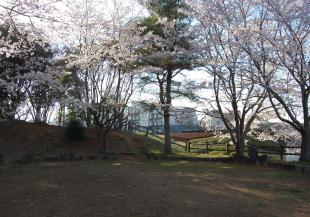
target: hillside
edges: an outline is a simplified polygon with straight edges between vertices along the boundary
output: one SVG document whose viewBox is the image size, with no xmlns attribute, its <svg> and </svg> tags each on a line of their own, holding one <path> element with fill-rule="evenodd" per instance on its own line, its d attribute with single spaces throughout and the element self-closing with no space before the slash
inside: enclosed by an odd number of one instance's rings
<svg viewBox="0 0 310 217">
<path fill-rule="evenodd" d="M 40 159 L 51 158 L 61 155 L 70 154 L 85 159 L 95 156 L 100 148 L 100 144 L 98 140 L 96 129 L 90 128 L 85 129 L 86 140 L 75 142 L 66 140 L 65 135 L 65 128 L 63 127 L 52 126 L 45 124 L 35 124 L 22 121 L 14 121 L 12 122 L 4 122 L 0 123 L 0 153 L 4 156 L 5 162 L 12 162 L 20 160 L 26 155 L 36 156 Z M 113 130 L 109 134 L 107 142 L 109 147 L 109 151 L 115 153 L 137 153 L 141 151 L 141 147 L 147 147 L 160 145 L 160 143 L 145 137 L 137 135 L 133 135 L 125 132 Z"/>
</svg>

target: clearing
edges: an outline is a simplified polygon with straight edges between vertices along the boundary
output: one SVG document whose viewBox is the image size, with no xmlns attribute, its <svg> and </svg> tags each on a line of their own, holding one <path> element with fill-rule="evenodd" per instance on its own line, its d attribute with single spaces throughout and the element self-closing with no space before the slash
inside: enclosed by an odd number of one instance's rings
<svg viewBox="0 0 310 217">
<path fill-rule="evenodd" d="M 141 216 L 146 217 L 157 216 L 174 217 L 191 216 L 196 217 L 205 216 L 256 217 L 290 216 L 302 217 L 310 216 L 310 177 L 296 172 L 262 167 L 255 165 L 250 166 L 233 164 L 179 161 L 180 162 L 162 161 L 146 161 L 133 160 L 129 161 L 91 161 L 42 163 L 10 166 L 4 172 L 0 173 L 0 217 L 7 217 L 98 217 L 106 216 L 125 217 Z"/>
</svg>

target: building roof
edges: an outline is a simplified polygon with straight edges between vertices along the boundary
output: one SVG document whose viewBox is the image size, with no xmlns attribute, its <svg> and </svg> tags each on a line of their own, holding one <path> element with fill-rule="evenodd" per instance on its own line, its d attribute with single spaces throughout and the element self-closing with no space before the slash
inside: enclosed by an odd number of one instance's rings
<svg viewBox="0 0 310 217">
<path fill-rule="evenodd" d="M 140 100 L 142 101 L 131 101 L 131 106 L 132 104 L 131 108 L 135 108 L 138 104 L 140 104 L 139 108 L 144 108 L 142 109 L 152 111 L 157 109 L 159 107 L 154 103 L 152 103 L 144 101 Z M 194 112 L 197 110 L 194 108 L 190 107 L 176 106 L 172 106 L 172 111 L 183 111 Z"/>
</svg>

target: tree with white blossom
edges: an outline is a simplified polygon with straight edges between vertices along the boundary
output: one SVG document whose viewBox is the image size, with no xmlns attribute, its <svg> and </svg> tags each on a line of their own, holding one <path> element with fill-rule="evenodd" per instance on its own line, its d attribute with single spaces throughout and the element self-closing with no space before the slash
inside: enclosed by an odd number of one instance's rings
<svg viewBox="0 0 310 217">
<path fill-rule="evenodd" d="M 43 29 L 39 27 L 38 22 L 43 20 L 51 22 L 54 20 L 50 14 L 56 1 L 32 1 L 20 0 L 16 1 L 0 2 L 0 14 L 1 20 L 0 25 L 1 29 L 0 42 L 0 59 L 1 63 L 0 76 L 1 102 L 1 118 L 23 118 L 27 119 L 30 113 L 33 121 L 47 121 L 47 117 L 50 109 L 56 101 L 56 97 L 62 89 L 59 80 L 62 75 L 62 68 L 56 65 L 52 49 L 44 33 Z"/>
<path fill-rule="evenodd" d="M 310 76 L 310 1 L 306 0 L 298 1 L 285 0 L 281 1 L 266 0 L 262 1 L 247 1 L 248 5 L 246 8 L 244 3 L 239 6 L 244 9 L 239 14 L 248 14 L 248 16 L 242 16 L 243 27 L 235 30 L 234 33 L 239 40 L 238 43 L 251 61 L 257 72 L 255 80 L 267 91 L 270 104 L 273 108 L 277 117 L 286 124 L 288 124 L 301 134 L 302 139 L 301 146 L 301 160 L 310 160 L 310 154 L 309 100 L 310 88 L 309 84 Z"/>
<path fill-rule="evenodd" d="M 61 69 L 55 66 L 53 62 L 53 53 L 48 43 L 43 41 L 42 39 L 32 35 L 32 33 L 23 28 L 23 25 L 16 26 L 14 22 L 6 22 L 1 25 L 1 34 L 0 38 L 1 42 L 1 49 L 0 60 L 1 64 L 0 71 L 1 105 L 2 109 L 1 116 L 3 118 L 14 118 L 15 115 L 20 116 L 27 116 L 30 112 L 33 120 L 38 122 L 43 121 L 47 122 L 47 113 L 56 100 L 56 96 L 59 91 L 61 91 L 61 86 L 59 81 L 61 74 Z M 23 110 L 26 114 L 22 115 L 19 111 Z"/>
<path fill-rule="evenodd" d="M 102 2 L 84 0 L 79 2 L 67 1 L 65 9 L 67 15 L 62 19 L 69 25 L 65 27 L 55 22 L 55 28 L 59 28 L 60 36 L 69 46 L 69 52 L 67 56 L 68 61 L 67 68 L 70 73 L 71 79 L 73 86 L 68 88 L 69 98 L 64 102 L 80 116 L 88 127 L 95 127 L 98 131 L 98 137 L 102 144 L 102 152 L 108 153 L 107 135 L 111 129 L 120 128 L 123 126 L 126 107 L 134 89 L 133 77 L 137 71 L 137 64 L 138 56 L 135 52 L 140 45 L 140 29 L 134 24 L 130 22 L 130 15 L 128 18 L 128 7 L 118 1 L 114 1 L 111 9 L 103 8 Z"/>
<path fill-rule="evenodd" d="M 236 153 L 237 157 L 243 157 L 246 135 L 251 130 L 251 125 L 259 113 L 265 108 L 264 103 L 267 96 L 265 89 L 258 84 L 255 79 L 255 75 L 256 69 L 250 59 L 239 44 L 239 39 L 235 31 L 243 27 L 243 16 L 250 16 L 250 14 L 242 14 L 241 8 L 248 6 L 247 2 L 231 1 L 215 1 L 189 1 L 191 8 L 189 15 L 193 17 L 196 21 L 196 25 L 192 26 L 196 36 L 194 53 L 195 51 L 205 64 L 205 68 L 213 77 L 213 82 L 214 98 L 209 100 L 214 100 L 216 107 L 225 126 L 236 148 Z"/>
</svg>

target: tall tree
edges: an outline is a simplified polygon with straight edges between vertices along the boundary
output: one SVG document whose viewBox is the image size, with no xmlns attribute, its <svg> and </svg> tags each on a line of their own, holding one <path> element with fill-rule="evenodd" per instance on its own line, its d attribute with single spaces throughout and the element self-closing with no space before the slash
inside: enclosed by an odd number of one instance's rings
<svg viewBox="0 0 310 217">
<path fill-rule="evenodd" d="M 30 113 L 33 120 L 47 121 L 47 114 L 51 107 L 55 102 L 56 95 L 60 92 L 61 86 L 58 79 L 62 76 L 62 71 L 61 67 L 56 67 L 51 45 L 46 36 L 46 32 L 39 23 L 48 22 L 57 22 L 51 14 L 56 11 L 55 4 L 57 0 L 38 1 L 16 0 L 9 0 L 0 2 L 0 63 L 0 93 L 1 97 L 0 108 L 1 112 L 0 116 L 14 118 L 23 118 L 27 119 Z"/>
<path fill-rule="evenodd" d="M 68 59 L 70 60 L 67 66 L 70 71 L 70 76 L 67 78 L 72 87 L 68 92 L 71 98 L 67 100 L 69 107 L 83 119 L 88 127 L 95 127 L 98 131 L 98 136 L 101 143 L 103 152 L 108 152 L 108 145 L 106 141 L 108 134 L 111 129 L 121 127 L 124 117 L 125 109 L 134 87 L 133 80 L 138 55 L 134 52 L 140 44 L 139 37 L 140 32 L 136 25 L 131 25 L 127 7 L 120 3 L 120 1 L 112 1 L 112 8 L 103 10 L 102 2 L 84 0 L 80 2 L 72 1 L 68 0 L 66 6 L 69 16 L 64 18 L 71 24 L 67 26 L 71 33 L 69 36 L 66 31 L 62 31 L 65 38 L 71 45 L 73 52 L 69 52 Z"/>
<path fill-rule="evenodd" d="M 244 49 L 253 62 L 258 72 L 257 81 L 267 90 L 270 102 L 278 118 L 285 123 L 290 125 L 301 134 L 302 139 L 301 144 L 301 153 L 300 160 L 310 160 L 310 118 L 309 105 L 310 83 L 310 0 L 304 0 L 299 1 L 285 0 L 277 1 L 271 0 L 264 0 L 260 2 L 253 2 L 251 9 L 257 11 L 251 19 L 257 21 L 252 23 L 252 28 L 248 28 L 240 34 L 247 37 L 243 37 L 241 43 Z M 243 22 L 250 22 L 246 20 Z"/>
<path fill-rule="evenodd" d="M 146 82 L 155 83 L 159 88 L 159 96 L 160 108 L 163 112 L 164 120 L 165 146 L 165 153 L 171 153 L 171 140 L 170 117 L 170 110 L 172 106 L 172 87 L 174 82 L 174 78 L 185 69 L 192 69 L 194 66 L 194 59 L 192 54 L 190 51 L 189 36 L 186 32 L 190 24 L 190 19 L 181 12 L 181 9 L 185 7 L 185 4 L 177 0 L 150 0 L 148 1 L 143 1 L 144 4 L 150 12 L 150 16 L 141 20 L 140 25 L 144 30 L 142 34 L 144 47 L 140 51 L 142 64 L 153 67 L 153 70 L 149 70 L 151 76 L 144 77 Z"/>
<path fill-rule="evenodd" d="M 12 21 L 3 23 L 0 27 L 1 52 L 0 57 L 1 66 L 0 67 L 0 90 L 2 111 L 0 115 L 3 119 L 5 117 L 15 118 L 15 115 L 27 117 L 27 113 L 31 113 L 33 121 L 47 121 L 47 115 L 51 107 L 54 103 L 58 94 L 61 90 L 61 86 L 59 80 L 62 70 L 54 65 L 53 60 L 53 53 L 49 44 L 36 35 L 34 35 L 22 24 L 17 25 Z M 25 114 L 21 114 L 18 110 L 22 110 Z"/>
<path fill-rule="evenodd" d="M 244 27 L 243 18 L 252 16 L 251 11 L 247 10 L 251 5 L 251 1 L 224 1 L 206 0 L 201 2 L 191 1 L 192 9 L 191 15 L 195 18 L 196 22 L 195 29 L 197 36 L 195 43 L 197 45 L 195 50 L 205 62 L 205 67 L 209 73 L 213 74 L 213 86 L 216 104 L 220 115 L 225 125 L 236 148 L 237 157 L 242 157 L 244 151 L 246 136 L 250 129 L 252 123 L 255 119 L 259 112 L 263 109 L 264 102 L 267 97 L 265 89 L 258 84 L 255 79 L 255 75 L 256 69 L 250 59 L 242 48 L 239 43 L 239 38 L 235 31 Z"/>
</svg>

